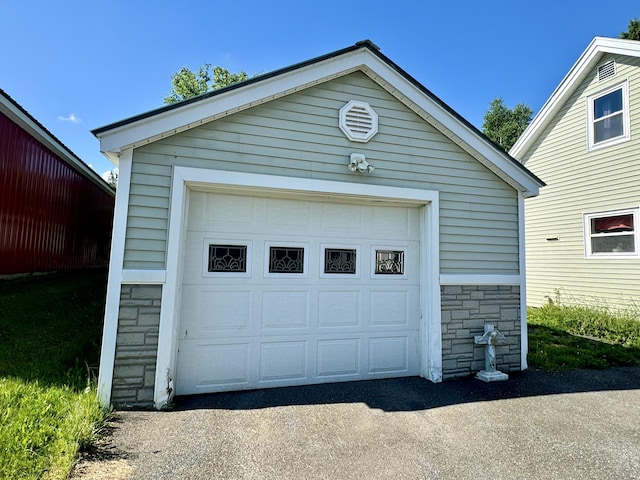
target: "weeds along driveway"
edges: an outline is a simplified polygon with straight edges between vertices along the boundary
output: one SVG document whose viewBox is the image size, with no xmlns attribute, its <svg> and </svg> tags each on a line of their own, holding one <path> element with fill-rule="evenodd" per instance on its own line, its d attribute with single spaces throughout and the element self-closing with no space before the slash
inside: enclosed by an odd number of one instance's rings
<svg viewBox="0 0 640 480">
<path fill-rule="evenodd" d="M 101 449 L 108 454 L 106 461 L 81 464 L 75 479 L 119 478 L 139 479 L 477 479 L 640 479 L 640 367 L 604 370 L 551 373 L 527 371 L 505 382 L 487 384 L 469 378 L 435 385 L 421 378 L 410 378 L 239 392 L 178 398 L 173 412 L 123 411 L 115 416 L 112 433 Z"/>
</svg>

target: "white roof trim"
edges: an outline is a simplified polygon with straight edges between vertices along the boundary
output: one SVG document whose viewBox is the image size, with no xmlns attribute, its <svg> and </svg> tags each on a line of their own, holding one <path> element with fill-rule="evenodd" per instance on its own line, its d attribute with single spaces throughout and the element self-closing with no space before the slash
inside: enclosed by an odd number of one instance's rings
<svg viewBox="0 0 640 480">
<path fill-rule="evenodd" d="M 172 109 L 159 112 L 110 129 L 103 129 L 95 135 L 100 139 L 101 152 L 115 160 L 121 151 L 131 148 L 135 148 L 228 115 L 359 70 L 363 72 L 400 100 L 514 188 L 527 196 L 536 196 L 541 185 L 533 175 L 521 168 L 473 129 L 454 115 L 436 99 L 428 95 L 402 73 L 366 47 L 357 49 L 291 70 L 257 82 Z"/>
<path fill-rule="evenodd" d="M 636 57 L 640 57 L 640 42 L 636 41 L 602 37 L 595 37 L 554 91 L 527 128 L 514 145 L 510 151 L 511 156 L 521 159 L 536 141 L 539 136 L 570 96 L 586 77 L 597 65 L 604 54 L 615 54 Z"/>
</svg>

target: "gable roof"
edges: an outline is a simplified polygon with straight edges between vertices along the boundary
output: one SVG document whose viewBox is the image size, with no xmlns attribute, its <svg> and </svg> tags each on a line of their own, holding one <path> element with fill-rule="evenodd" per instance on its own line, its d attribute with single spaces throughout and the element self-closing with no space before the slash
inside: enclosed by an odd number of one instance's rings
<svg viewBox="0 0 640 480">
<path fill-rule="evenodd" d="M 380 52 L 379 48 L 368 39 L 347 48 L 253 78 L 99 128 L 91 131 L 100 141 L 101 151 L 116 165 L 121 151 L 138 147 L 246 109 L 331 80 L 358 71 L 362 72 L 514 188 L 527 196 L 535 196 L 545 183 L 496 145 L 425 87 Z"/>
<path fill-rule="evenodd" d="M 605 54 L 615 54 L 636 57 L 640 57 L 640 41 L 601 37 L 595 37 L 554 91 L 538 113 L 513 146 L 509 153 L 516 158 L 522 158 L 532 146 L 567 100 L 601 61 Z"/>
<path fill-rule="evenodd" d="M 114 189 L 96 172 L 59 140 L 2 89 L 0 89 L 0 112 L 25 131 L 31 136 L 83 176 L 95 183 L 101 188 L 113 196 L 115 195 Z"/>
</svg>

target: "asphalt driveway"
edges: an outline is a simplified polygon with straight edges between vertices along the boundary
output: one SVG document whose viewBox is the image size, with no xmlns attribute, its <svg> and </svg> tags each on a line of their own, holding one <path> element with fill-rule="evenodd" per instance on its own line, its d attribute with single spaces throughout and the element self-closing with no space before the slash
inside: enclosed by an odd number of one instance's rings
<svg viewBox="0 0 640 480">
<path fill-rule="evenodd" d="M 81 463 L 74 478 L 86 479 L 404 479 L 640 479 L 640 368 L 618 368 L 609 370 L 550 373 L 530 371 L 512 376 L 509 381 L 487 384 L 470 378 L 436 384 L 417 377 L 409 378 L 263 390 L 178 398 L 173 411 L 120 411 L 112 421 L 112 432 L 101 447 L 100 461 Z"/>
</svg>

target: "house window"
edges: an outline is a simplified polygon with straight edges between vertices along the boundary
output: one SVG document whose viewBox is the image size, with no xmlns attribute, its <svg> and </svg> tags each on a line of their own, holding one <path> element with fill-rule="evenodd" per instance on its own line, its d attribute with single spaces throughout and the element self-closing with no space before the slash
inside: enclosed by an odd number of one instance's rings
<svg viewBox="0 0 640 480">
<path fill-rule="evenodd" d="M 584 215 L 586 258 L 620 258 L 639 257 L 638 238 L 636 230 L 638 218 L 638 209 L 631 209 L 618 211 Z"/>
<path fill-rule="evenodd" d="M 628 91 L 627 82 L 612 88 L 593 96 L 588 97 L 589 123 L 589 149 L 597 148 L 621 142 L 629 139 L 629 122 Z"/>
</svg>

